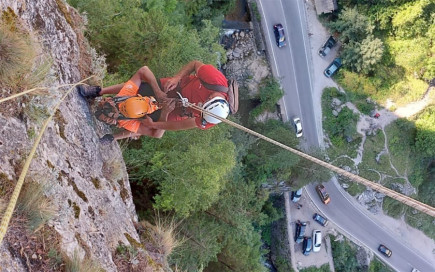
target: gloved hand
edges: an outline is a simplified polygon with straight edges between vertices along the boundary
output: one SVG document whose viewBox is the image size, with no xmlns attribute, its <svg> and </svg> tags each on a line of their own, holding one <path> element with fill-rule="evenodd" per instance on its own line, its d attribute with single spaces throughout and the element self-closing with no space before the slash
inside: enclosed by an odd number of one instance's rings
<svg viewBox="0 0 435 272">
<path fill-rule="evenodd" d="M 105 134 L 104 136 L 99 139 L 100 143 L 103 145 L 107 145 L 113 142 L 114 138 L 115 137 L 111 134 Z"/>
</svg>

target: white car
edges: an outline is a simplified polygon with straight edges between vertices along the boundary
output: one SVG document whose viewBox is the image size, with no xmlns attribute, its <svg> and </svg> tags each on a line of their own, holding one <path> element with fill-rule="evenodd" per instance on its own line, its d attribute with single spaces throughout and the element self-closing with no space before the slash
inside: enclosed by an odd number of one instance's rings
<svg viewBox="0 0 435 272">
<path fill-rule="evenodd" d="M 302 127 L 300 118 L 296 117 L 292 119 L 294 120 L 293 121 L 296 132 L 296 137 L 298 137 L 298 138 L 302 136 L 303 135 L 302 131 Z"/>
<path fill-rule="evenodd" d="M 321 247 L 322 235 L 320 230 L 314 230 L 313 233 L 313 252 L 319 252 Z"/>
</svg>

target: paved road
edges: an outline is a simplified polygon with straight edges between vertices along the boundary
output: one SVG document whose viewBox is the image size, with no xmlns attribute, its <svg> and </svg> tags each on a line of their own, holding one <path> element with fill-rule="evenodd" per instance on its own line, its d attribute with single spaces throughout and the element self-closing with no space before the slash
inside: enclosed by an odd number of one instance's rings
<svg viewBox="0 0 435 272">
<path fill-rule="evenodd" d="M 300 15 L 305 17 L 303 3 L 299 1 L 264 0 L 259 3 L 263 8 L 263 14 L 267 27 L 264 31 L 273 71 L 280 81 L 285 93 L 282 104 L 283 116 L 286 121 L 296 116 L 300 117 L 304 131 L 304 137 L 305 143 L 311 146 L 318 146 L 319 140 L 316 131 L 315 125 L 308 124 L 316 124 L 314 114 L 311 108 L 312 102 L 312 88 L 306 49 L 308 45 L 306 29 L 301 27 Z M 281 23 L 284 27 L 287 40 L 287 46 L 280 48 L 276 46 L 273 30 L 273 24 Z"/>
<path fill-rule="evenodd" d="M 259 0 L 259 7 L 262 17 L 265 36 L 273 72 L 280 80 L 285 93 L 282 107 L 284 120 L 288 120 L 295 116 L 300 116 L 304 130 L 304 147 L 312 146 L 318 147 L 321 140 L 318 136 L 315 119 L 314 107 L 320 107 L 320 105 L 313 105 L 312 94 L 312 71 L 308 48 L 308 34 L 306 30 L 304 6 L 303 0 Z M 412 241 L 402 241 L 398 238 L 391 235 L 389 230 L 380 223 L 376 223 L 344 196 L 335 183 L 328 181 L 325 185 L 331 196 L 332 202 L 327 206 L 322 204 L 316 195 L 314 189 L 314 185 L 307 186 L 307 190 L 313 201 L 323 213 L 346 233 L 357 239 L 376 254 L 397 271 L 411 271 L 412 267 L 416 267 L 421 271 L 434 271 L 435 264 L 419 256 L 418 250 L 426 250 L 413 248 Z M 272 26 L 277 23 L 281 23 L 285 29 L 287 40 L 287 46 L 282 48 L 276 47 Z M 393 252 L 391 259 L 378 254 L 377 248 L 380 243 L 387 245 Z"/>
</svg>

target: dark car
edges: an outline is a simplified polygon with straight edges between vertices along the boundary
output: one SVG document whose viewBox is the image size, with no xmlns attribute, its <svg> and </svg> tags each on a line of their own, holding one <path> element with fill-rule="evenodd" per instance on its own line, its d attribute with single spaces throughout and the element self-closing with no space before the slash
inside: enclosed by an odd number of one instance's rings
<svg viewBox="0 0 435 272">
<path fill-rule="evenodd" d="M 329 78 L 330 77 L 336 72 L 337 72 L 340 67 L 342 66 L 342 62 L 340 58 L 335 58 L 332 63 L 325 69 L 324 74 L 325 76 Z"/>
<path fill-rule="evenodd" d="M 280 48 L 286 45 L 285 38 L 284 28 L 283 28 L 282 24 L 275 24 L 273 27 L 276 40 L 276 43 L 279 48 Z"/>
<path fill-rule="evenodd" d="M 295 235 L 294 239 L 296 243 L 299 243 L 303 241 L 304 237 L 304 235 L 307 224 L 306 222 L 300 222 L 299 219 L 296 223 L 296 228 Z"/>
<path fill-rule="evenodd" d="M 384 245 L 382 243 L 378 248 L 379 251 L 384 255 L 388 257 L 391 257 L 392 253 L 393 252 Z"/>
<path fill-rule="evenodd" d="M 317 213 L 316 212 L 313 216 L 313 219 L 321 225 L 325 227 L 326 226 L 327 226 L 329 221 L 324 217 L 321 215 Z"/>
<path fill-rule="evenodd" d="M 321 57 L 323 57 L 327 55 L 337 42 L 336 41 L 333 37 L 334 36 L 330 36 L 328 39 L 319 50 L 318 53 Z"/>
<path fill-rule="evenodd" d="M 300 188 L 300 189 L 296 191 L 292 191 L 291 194 L 291 198 L 292 202 L 298 202 L 300 200 L 302 193 L 302 188 Z"/>
<path fill-rule="evenodd" d="M 303 254 L 305 255 L 309 255 L 310 251 L 311 253 L 312 247 L 312 238 L 310 237 L 304 237 L 303 240 Z"/>
<path fill-rule="evenodd" d="M 329 195 L 326 190 L 326 189 L 321 183 L 319 186 L 318 184 L 315 188 L 319 196 L 324 204 L 328 204 L 330 201 L 331 200 Z"/>
</svg>

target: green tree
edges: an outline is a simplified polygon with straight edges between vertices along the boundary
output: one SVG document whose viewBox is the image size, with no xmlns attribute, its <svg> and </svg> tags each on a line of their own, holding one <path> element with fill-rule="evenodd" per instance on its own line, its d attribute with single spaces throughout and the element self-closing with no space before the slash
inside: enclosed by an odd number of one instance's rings
<svg viewBox="0 0 435 272">
<path fill-rule="evenodd" d="M 280 86 L 278 81 L 273 77 L 268 77 L 263 79 L 259 87 L 259 95 L 260 105 L 253 109 L 251 113 L 251 117 L 255 117 L 266 111 L 271 111 L 275 110 L 276 104 L 282 97 L 284 93 Z"/>
<path fill-rule="evenodd" d="M 280 181 L 289 179 L 293 170 L 292 167 L 296 165 L 299 160 L 298 156 L 282 148 L 263 140 L 258 140 L 257 144 L 254 144 L 245 158 L 244 161 L 249 178 L 256 181 L 260 184 L 272 180 L 276 180 Z M 268 120 L 265 124 L 260 123 L 255 125 L 253 130 L 281 143 L 290 146 L 296 146 L 297 142 L 294 131 L 289 125 L 276 120 Z"/>
<path fill-rule="evenodd" d="M 429 28 L 434 21 L 433 14 L 434 9 L 435 11 L 435 3 L 431 0 L 418 0 L 402 5 L 399 10 L 394 16 L 392 20 L 392 25 L 397 35 L 403 37 L 414 38 L 418 37 L 425 36 Z"/>
<path fill-rule="evenodd" d="M 350 41 L 361 41 L 366 38 L 367 35 L 372 33 L 374 27 L 366 15 L 360 14 L 356 8 L 344 8 L 340 14 L 338 20 L 328 23 L 328 27 L 329 26 L 333 32 L 340 32 L 340 39 L 343 43 L 347 43 Z"/>
<path fill-rule="evenodd" d="M 166 210 L 175 210 L 179 215 L 186 216 L 192 212 L 206 209 L 216 201 L 228 175 L 235 165 L 235 146 L 228 138 L 228 127 L 221 125 L 207 131 L 195 130 L 172 132 L 167 132 L 162 139 L 143 138 L 141 149 L 129 149 L 124 152 L 124 157 L 133 178 L 140 179 L 150 179 L 158 185 L 159 193 L 155 197 L 156 207 Z"/>
<path fill-rule="evenodd" d="M 331 179 L 331 171 L 324 167 L 317 164 L 306 159 L 301 159 L 298 163 L 296 167 L 294 167 L 294 174 L 288 183 L 292 188 L 300 188 L 305 185 L 311 182 L 316 181 L 325 181 Z M 321 160 L 326 161 L 324 152 L 321 150 L 316 149 L 308 151 L 308 154 Z"/>
<path fill-rule="evenodd" d="M 183 220 L 180 233 L 181 239 L 185 241 L 171 257 L 170 262 L 187 271 L 197 271 L 201 268 L 205 268 L 205 271 L 227 271 L 233 269 L 232 271 L 262 271 L 263 267 L 260 262 L 261 256 L 264 253 L 261 248 L 262 243 L 259 230 L 254 225 L 260 226 L 273 219 L 263 212 L 263 207 L 267 199 L 268 195 L 259 192 L 255 184 L 244 179 L 243 174 L 240 170 L 235 171 L 221 192 L 217 201 L 206 211 L 198 212 Z M 266 210 L 271 210 L 268 205 Z M 274 212 L 270 212 L 274 218 Z"/>
<path fill-rule="evenodd" d="M 377 38 L 373 38 L 375 37 L 373 35 L 369 35 L 361 42 L 361 46 L 360 48 L 362 63 L 361 71 L 365 72 L 366 73 L 372 71 L 375 65 L 379 63 L 382 57 L 384 48 L 383 49 L 383 44 L 381 40 Z"/>
<path fill-rule="evenodd" d="M 382 57 L 383 53 L 383 44 L 381 40 L 372 36 L 373 35 L 369 35 L 361 42 L 354 42 L 352 41 L 345 45 L 344 46 L 342 54 L 343 63 L 352 70 L 357 72 L 361 72 L 366 74 L 370 72 L 374 69 L 375 65 L 379 63 Z"/>
<path fill-rule="evenodd" d="M 432 106 L 426 109 L 425 109 L 423 113 L 421 114 L 416 122 L 416 129 L 417 129 L 415 141 L 417 150 L 428 156 L 435 156 L 435 106 Z"/>
<path fill-rule="evenodd" d="M 332 252 L 334 263 L 335 270 L 339 272 L 355 271 L 359 271 L 359 266 L 358 262 L 356 258 L 356 250 L 349 245 L 346 241 L 338 242 L 331 240 Z"/>
</svg>

